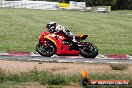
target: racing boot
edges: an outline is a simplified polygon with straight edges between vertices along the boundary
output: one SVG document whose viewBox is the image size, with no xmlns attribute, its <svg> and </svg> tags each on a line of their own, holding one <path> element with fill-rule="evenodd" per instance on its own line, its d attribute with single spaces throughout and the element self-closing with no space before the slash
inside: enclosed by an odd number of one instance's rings
<svg viewBox="0 0 132 88">
<path fill-rule="evenodd" d="M 78 48 L 78 42 L 74 39 L 76 38 L 73 38 L 70 44 L 70 50 L 77 50 Z"/>
</svg>

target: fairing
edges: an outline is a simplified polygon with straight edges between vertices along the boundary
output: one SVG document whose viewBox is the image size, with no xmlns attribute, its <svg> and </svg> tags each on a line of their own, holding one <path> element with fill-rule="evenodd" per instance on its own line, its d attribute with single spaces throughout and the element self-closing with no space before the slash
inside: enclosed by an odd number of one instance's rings
<svg viewBox="0 0 132 88">
<path fill-rule="evenodd" d="M 67 45 L 63 44 L 62 45 L 62 41 L 66 39 L 65 37 L 61 35 L 62 36 L 60 36 L 56 34 L 47 32 L 43 32 L 43 34 L 42 32 L 39 38 L 39 42 L 44 43 L 45 45 L 45 41 L 49 40 L 55 44 L 57 52 L 56 50 L 56 54 L 59 55 L 79 55 L 80 51 L 78 50 L 71 50 L 69 49 L 69 45 L 65 44 Z"/>
</svg>

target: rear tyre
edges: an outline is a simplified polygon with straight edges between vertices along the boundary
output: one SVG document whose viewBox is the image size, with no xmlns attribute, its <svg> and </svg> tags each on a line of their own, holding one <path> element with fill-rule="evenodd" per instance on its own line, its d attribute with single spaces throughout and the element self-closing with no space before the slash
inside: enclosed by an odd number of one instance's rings
<svg viewBox="0 0 132 88">
<path fill-rule="evenodd" d="M 97 47 L 92 44 L 87 45 L 89 46 L 84 46 L 84 47 L 80 49 L 80 55 L 86 58 L 94 58 L 98 55 L 98 51 Z"/>
<path fill-rule="evenodd" d="M 48 41 L 47 42 L 45 47 L 44 44 L 40 43 L 39 42 L 36 46 L 36 51 L 42 56 L 50 57 L 54 55 L 56 52 L 56 48 L 52 42 Z"/>
</svg>

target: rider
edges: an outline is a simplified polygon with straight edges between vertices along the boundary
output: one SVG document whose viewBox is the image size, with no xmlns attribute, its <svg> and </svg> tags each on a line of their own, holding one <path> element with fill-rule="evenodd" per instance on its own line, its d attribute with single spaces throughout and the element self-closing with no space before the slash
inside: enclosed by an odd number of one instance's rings
<svg viewBox="0 0 132 88">
<path fill-rule="evenodd" d="M 51 22 L 47 23 L 46 27 L 48 31 L 48 32 L 52 33 L 56 32 L 56 22 L 52 21 L 54 22 Z"/>
<path fill-rule="evenodd" d="M 52 33 L 57 32 L 57 33 L 60 32 L 64 33 L 64 35 L 65 35 L 71 39 L 72 43 L 69 45 L 74 46 L 76 46 L 77 42 L 78 43 L 73 35 L 69 30 L 65 29 L 65 27 L 60 25 L 57 25 L 56 22 L 49 22 L 46 27 L 48 30 L 48 32 Z"/>
</svg>

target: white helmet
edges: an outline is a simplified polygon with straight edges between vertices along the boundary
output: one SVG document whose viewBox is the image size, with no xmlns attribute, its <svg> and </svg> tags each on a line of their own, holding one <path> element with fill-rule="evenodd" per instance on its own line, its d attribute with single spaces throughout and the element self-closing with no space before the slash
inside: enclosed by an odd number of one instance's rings
<svg viewBox="0 0 132 88">
<path fill-rule="evenodd" d="M 56 28 L 57 31 L 61 31 L 65 30 L 65 27 L 60 25 L 57 25 Z"/>
</svg>

